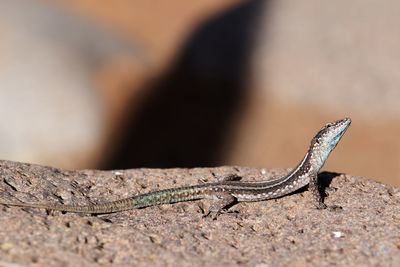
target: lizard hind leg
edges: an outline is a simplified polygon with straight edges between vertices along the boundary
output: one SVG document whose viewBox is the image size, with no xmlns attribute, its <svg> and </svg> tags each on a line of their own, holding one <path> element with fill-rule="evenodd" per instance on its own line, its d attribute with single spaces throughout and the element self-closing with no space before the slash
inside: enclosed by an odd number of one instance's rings
<svg viewBox="0 0 400 267">
<path fill-rule="evenodd" d="M 205 217 L 209 217 L 213 219 L 214 220 L 218 219 L 217 218 L 222 212 L 225 208 L 236 201 L 236 198 L 229 193 L 225 192 L 217 192 L 214 196 L 217 200 L 213 202 L 209 209 L 209 211 L 203 216 Z"/>
</svg>

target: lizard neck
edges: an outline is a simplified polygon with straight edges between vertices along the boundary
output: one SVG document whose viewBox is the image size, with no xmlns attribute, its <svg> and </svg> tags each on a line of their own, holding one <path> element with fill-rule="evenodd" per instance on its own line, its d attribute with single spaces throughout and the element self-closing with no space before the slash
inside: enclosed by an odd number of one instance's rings
<svg viewBox="0 0 400 267">
<path fill-rule="evenodd" d="M 308 184 L 312 175 L 317 175 L 320 170 L 323 166 L 331 151 L 328 147 L 316 146 L 312 143 L 309 148 L 306 154 L 302 160 L 293 171 L 288 174 L 284 179 L 289 180 L 297 181 L 299 187 L 304 186 Z"/>
<path fill-rule="evenodd" d="M 312 142 L 308 151 L 309 156 L 306 162 L 307 166 L 308 164 L 314 172 L 318 173 L 325 163 L 328 157 L 332 151 L 335 147 L 324 143 L 320 143 Z"/>
<path fill-rule="evenodd" d="M 297 187 L 300 187 L 299 188 L 308 184 L 310 179 L 311 174 L 313 174 L 319 170 L 316 167 L 309 149 L 303 159 L 297 166 L 297 167 L 290 172 L 287 176 L 286 179 L 290 178 L 289 179 L 297 182 Z"/>
</svg>

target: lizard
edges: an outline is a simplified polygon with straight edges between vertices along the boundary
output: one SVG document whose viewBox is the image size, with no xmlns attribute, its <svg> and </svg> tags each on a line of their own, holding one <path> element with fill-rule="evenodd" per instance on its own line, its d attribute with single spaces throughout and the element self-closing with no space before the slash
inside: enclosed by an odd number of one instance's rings
<svg viewBox="0 0 400 267">
<path fill-rule="evenodd" d="M 92 204 L 79 206 L 71 205 L 44 203 L 6 202 L 0 201 L 1 205 L 47 209 L 68 212 L 92 214 L 101 214 L 118 212 L 136 208 L 143 208 L 156 205 L 203 199 L 205 198 L 216 200 L 210 207 L 206 216 L 210 215 L 215 219 L 223 210 L 236 202 L 245 202 L 266 200 L 281 197 L 289 194 L 307 185 L 311 194 L 314 197 L 317 209 L 324 209 L 328 207 L 323 203 L 321 195 L 318 188 L 317 177 L 319 171 L 323 166 L 329 155 L 336 146 L 351 123 L 350 117 L 326 124 L 312 139 L 310 145 L 304 157 L 298 165 L 290 172 L 284 176 L 269 180 L 253 181 L 240 181 L 240 177 L 234 174 L 217 177 L 217 182 L 210 182 L 196 185 L 165 189 L 142 194 L 127 198 L 100 204 Z"/>
</svg>

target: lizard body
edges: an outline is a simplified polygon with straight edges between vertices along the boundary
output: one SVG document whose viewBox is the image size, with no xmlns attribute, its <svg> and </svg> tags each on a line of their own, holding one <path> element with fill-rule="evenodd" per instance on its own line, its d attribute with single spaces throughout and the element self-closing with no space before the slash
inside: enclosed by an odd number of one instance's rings
<svg viewBox="0 0 400 267">
<path fill-rule="evenodd" d="M 60 204 L 27 203 L 19 202 L 12 203 L 0 202 L 1 205 L 38 208 L 80 213 L 97 214 L 118 212 L 136 208 L 142 208 L 155 205 L 201 199 L 206 198 L 218 200 L 210 207 L 210 212 L 214 212 L 216 217 L 223 208 L 236 201 L 260 201 L 280 197 L 288 194 L 308 185 L 310 190 L 316 201 L 318 208 L 326 208 L 318 189 L 317 178 L 317 174 L 324 164 L 330 153 L 335 147 L 347 129 L 351 122 L 350 118 L 346 118 L 325 125 L 314 137 L 306 154 L 298 166 L 285 176 L 271 180 L 259 181 L 237 181 L 237 175 L 229 175 L 217 178 L 216 182 L 202 184 L 156 191 L 106 203 L 81 206 L 66 205 Z"/>
</svg>

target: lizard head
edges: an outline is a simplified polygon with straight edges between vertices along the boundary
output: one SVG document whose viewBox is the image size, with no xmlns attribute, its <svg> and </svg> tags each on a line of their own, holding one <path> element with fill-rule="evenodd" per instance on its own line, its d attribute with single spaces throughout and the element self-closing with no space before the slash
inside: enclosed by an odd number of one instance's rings
<svg viewBox="0 0 400 267">
<path fill-rule="evenodd" d="M 334 149 L 349 126 L 351 122 L 351 118 L 345 118 L 340 120 L 326 124 L 314 137 L 311 142 L 311 147 L 310 147 L 313 152 L 317 152 L 318 157 L 322 164 L 323 164 L 329 155 L 332 150 Z"/>
</svg>

